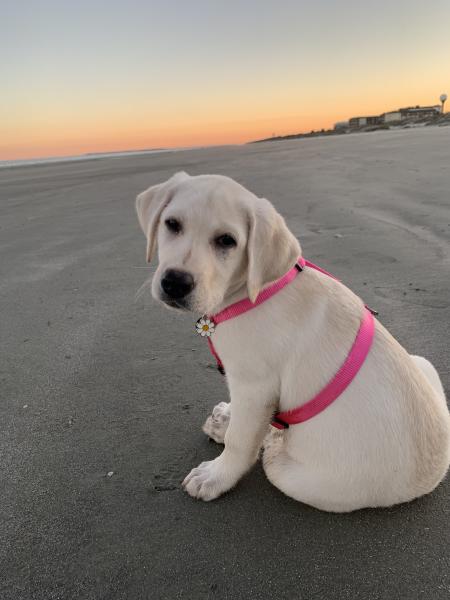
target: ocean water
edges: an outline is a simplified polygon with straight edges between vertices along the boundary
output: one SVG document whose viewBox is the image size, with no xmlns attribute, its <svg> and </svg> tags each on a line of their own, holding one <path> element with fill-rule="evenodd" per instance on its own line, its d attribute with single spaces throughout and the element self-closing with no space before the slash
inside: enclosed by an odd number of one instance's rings
<svg viewBox="0 0 450 600">
<path fill-rule="evenodd" d="M 92 153 L 80 155 L 42 158 L 14 160 L 0 160 L 0 168 L 6 168 L 22 166 L 55 163 L 93 160 L 105 158 L 111 158 L 163 153 L 185 150 L 190 148 L 172 148 L 170 149 L 155 149 L 117 152 L 97 153 Z"/>
</svg>

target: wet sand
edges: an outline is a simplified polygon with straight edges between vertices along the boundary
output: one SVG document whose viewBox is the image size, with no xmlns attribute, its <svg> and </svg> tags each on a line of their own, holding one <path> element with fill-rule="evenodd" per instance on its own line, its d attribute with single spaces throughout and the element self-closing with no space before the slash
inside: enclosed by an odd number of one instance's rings
<svg viewBox="0 0 450 600">
<path fill-rule="evenodd" d="M 148 296 L 135 302 L 135 293 L 150 272 L 145 263 L 145 243 L 134 213 L 134 197 L 140 191 L 182 169 L 192 174 L 219 173 L 229 175 L 276 204 L 303 245 L 304 255 L 335 274 L 380 312 L 380 319 L 411 353 L 424 355 L 435 364 L 449 390 L 450 222 L 450 127 L 374 133 L 35 166 L 0 170 L 0 253 L 1 353 L 0 456 L 2 471 L 0 490 L 0 596 L 2 600 L 96 599 L 218 599 L 405 598 L 447 599 L 450 586 L 448 555 L 450 482 L 445 482 L 433 494 L 408 505 L 344 515 L 326 514 L 292 501 L 270 485 L 258 464 L 233 492 L 210 504 L 194 501 L 181 491 L 180 482 L 192 467 L 217 455 L 220 449 L 206 439 L 200 428 L 209 410 L 227 394 L 205 346 L 192 329 L 196 316 L 174 315 L 155 305 Z"/>
</svg>

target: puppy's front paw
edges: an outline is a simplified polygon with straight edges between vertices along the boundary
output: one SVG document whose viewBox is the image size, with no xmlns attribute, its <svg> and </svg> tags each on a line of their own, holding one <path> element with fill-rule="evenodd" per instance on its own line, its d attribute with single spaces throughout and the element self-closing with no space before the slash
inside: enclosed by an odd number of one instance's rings
<svg viewBox="0 0 450 600">
<path fill-rule="evenodd" d="M 202 427 L 202 429 L 206 435 L 217 443 L 222 444 L 224 443 L 225 434 L 229 424 L 231 412 L 229 403 L 222 402 L 215 406 L 211 415 L 207 419 Z"/>
<path fill-rule="evenodd" d="M 215 499 L 228 490 L 235 484 L 235 479 L 231 480 L 225 476 L 223 469 L 219 460 L 220 457 L 212 461 L 203 462 L 191 471 L 184 480 L 182 484 L 184 488 L 192 497 L 208 501 Z"/>
</svg>

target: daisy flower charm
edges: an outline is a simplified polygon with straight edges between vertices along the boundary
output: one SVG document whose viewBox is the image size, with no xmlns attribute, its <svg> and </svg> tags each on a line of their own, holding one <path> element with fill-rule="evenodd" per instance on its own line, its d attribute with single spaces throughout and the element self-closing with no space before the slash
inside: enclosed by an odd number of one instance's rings
<svg viewBox="0 0 450 600">
<path fill-rule="evenodd" d="M 213 321 L 203 315 L 196 323 L 196 329 L 197 333 L 204 337 L 210 337 L 213 332 L 214 334 L 215 326 Z"/>
</svg>

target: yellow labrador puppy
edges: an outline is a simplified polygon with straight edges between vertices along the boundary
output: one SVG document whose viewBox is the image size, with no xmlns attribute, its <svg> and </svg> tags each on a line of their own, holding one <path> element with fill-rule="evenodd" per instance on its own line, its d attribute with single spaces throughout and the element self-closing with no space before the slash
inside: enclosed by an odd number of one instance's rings
<svg viewBox="0 0 450 600">
<path fill-rule="evenodd" d="M 226 445 L 221 455 L 214 460 L 202 463 L 188 474 L 182 485 L 191 496 L 209 501 L 231 489 L 255 462 L 264 444 L 263 466 L 269 480 L 285 494 L 322 510 L 342 512 L 368 507 L 387 506 L 413 499 L 432 491 L 445 476 L 450 460 L 450 417 L 440 379 L 434 367 L 424 358 L 411 356 L 378 321 L 369 354 L 353 381 L 330 406 L 309 420 L 280 432 L 268 426 L 273 412 L 303 405 L 328 383 L 346 359 L 359 328 L 363 306 L 361 299 L 340 283 L 312 269 L 306 269 L 269 300 L 242 315 L 219 325 L 214 333 L 214 346 L 225 366 L 231 402 L 218 405 L 203 427 L 207 434 Z M 302 252 L 298 242 L 271 204 L 227 177 L 214 175 L 192 176 L 180 172 L 166 182 L 149 188 L 137 197 L 137 216 L 147 239 L 147 261 L 158 247 L 159 264 L 152 282 L 152 295 L 170 308 L 210 315 L 247 296 L 253 302 L 260 291 L 290 270 Z"/>
</svg>

